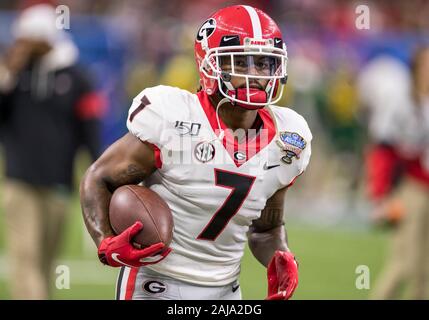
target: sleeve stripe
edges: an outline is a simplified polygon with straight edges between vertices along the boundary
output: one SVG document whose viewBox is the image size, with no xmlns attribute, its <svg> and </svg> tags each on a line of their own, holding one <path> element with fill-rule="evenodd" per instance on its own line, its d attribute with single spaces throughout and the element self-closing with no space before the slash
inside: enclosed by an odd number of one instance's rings
<svg viewBox="0 0 429 320">
<path fill-rule="evenodd" d="M 162 164 L 161 151 L 158 146 L 157 146 L 154 144 L 147 141 L 141 141 L 143 142 L 152 148 L 154 152 L 155 160 L 155 165 L 157 169 L 161 169 L 162 168 Z"/>
</svg>

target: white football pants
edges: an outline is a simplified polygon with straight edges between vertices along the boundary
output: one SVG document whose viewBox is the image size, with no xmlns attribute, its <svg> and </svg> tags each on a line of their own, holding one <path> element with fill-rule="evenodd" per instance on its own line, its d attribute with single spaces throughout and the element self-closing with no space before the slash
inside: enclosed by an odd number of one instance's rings
<svg viewBox="0 0 429 320">
<path fill-rule="evenodd" d="M 136 268 L 122 267 L 119 273 L 116 289 L 116 299 L 121 300 L 241 300 L 241 291 L 238 280 L 226 286 L 203 286 L 185 282 L 166 276 L 144 267 Z"/>
</svg>

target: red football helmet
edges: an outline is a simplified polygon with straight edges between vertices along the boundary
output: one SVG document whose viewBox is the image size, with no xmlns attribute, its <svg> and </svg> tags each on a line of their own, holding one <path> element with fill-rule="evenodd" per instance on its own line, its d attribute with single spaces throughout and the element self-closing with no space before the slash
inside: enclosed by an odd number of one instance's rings
<svg viewBox="0 0 429 320">
<path fill-rule="evenodd" d="M 269 16 L 259 9 L 243 5 L 238 5 L 225 8 L 218 11 L 205 21 L 199 29 L 195 41 L 195 56 L 200 75 L 200 83 L 203 89 L 209 96 L 219 92 L 233 103 L 249 109 L 257 109 L 276 102 L 280 100 L 283 90 L 283 86 L 287 80 L 287 50 L 278 26 Z M 232 77 L 241 77 L 245 79 L 246 87 L 235 88 L 231 83 Z M 268 79 L 267 85 L 263 89 L 251 79 Z M 281 88 L 279 93 L 277 92 L 280 84 Z"/>
</svg>

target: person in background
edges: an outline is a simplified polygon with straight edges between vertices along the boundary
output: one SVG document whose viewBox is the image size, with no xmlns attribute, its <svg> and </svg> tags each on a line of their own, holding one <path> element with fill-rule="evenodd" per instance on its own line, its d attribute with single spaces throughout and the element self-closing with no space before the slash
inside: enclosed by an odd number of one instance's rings
<svg viewBox="0 0 429 320">
<path fill-rule="evenodd" d="M 76 152 L 81 145 L 86 145 L 94 160 L 100 153 L 99 125 L 105 104 L 100 94 L 94 90 L 87 74 L 77 65 L 78 49 L 63 30 L 56 28 L 56 13 L 52 6 L 45 4 L 38 4 L 25 9 L 19 15 L 12 27 L 14 41 L 0 60 L 0 141 L 3 147 L 5 159 L 5 177 L 2 191 L 6 230 L 6 242 L 10 275 L 11 299 L 48 299 L 51 295 L 51 276 L 54 271 L 53 264 L 61 243 L 68 204 L 73 184 L 73 162 Z"/>
<path fill-rule="evenodd" d="M 429 299 L 429 140 L 429 47 L 422 47 L 414 53 L 408 78 L 387 59 L 382 65 L 392 65 L 391 71 L 397 70 L 395 79 L 397 86 L 392 82 L 390 86 L 380 81 L 380 86 L 385 87 L 378 94 L 379 99 L 367 99 L 367 101 L 378 101 L 380 105 L 372 106 L 369 134 L 372 140 L 372 145 L 369 150 L 366 161 L 368 189 L 370 197 L 374 205 L 373 222 L 393 225 L 390 255 L 370 297 L 374 299 L 397 299 L 402 297 L 402 288 L 407 289 L 407 298 L 418 299 Z M 361 78 L 363 84 L 370 85 L 370 79 Z"/>
</svg>

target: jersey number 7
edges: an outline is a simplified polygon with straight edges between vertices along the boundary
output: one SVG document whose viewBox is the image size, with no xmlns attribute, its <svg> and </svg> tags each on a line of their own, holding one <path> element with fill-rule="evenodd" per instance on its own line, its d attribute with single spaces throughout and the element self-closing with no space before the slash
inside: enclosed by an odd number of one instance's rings
<svg viewBox="0 0 429 320">
<path fill-rule="evenodd" d="M 255 177 L 219 169 L 215 169 L 215 185 L 231 189 L 231 192 L 220 208 L 215 213 L 210 221 L 205 227 L 203 231 L 198 235 L 197 239 L 202 240 L 210 240 L 214 241 L 224 229 L 233 216 L 238 212 L 249 193 L 254 183 Z"/>
</svg>

